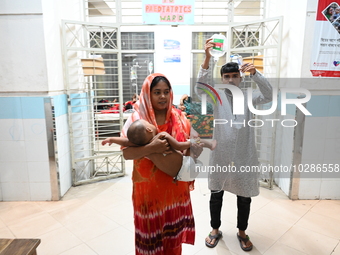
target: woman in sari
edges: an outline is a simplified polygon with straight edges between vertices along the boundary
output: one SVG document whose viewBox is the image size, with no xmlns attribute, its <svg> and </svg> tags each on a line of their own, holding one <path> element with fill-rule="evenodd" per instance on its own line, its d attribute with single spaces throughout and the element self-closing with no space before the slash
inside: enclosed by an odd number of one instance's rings
<svg viewBox="0 0 340 255">
<path fill-rule="evenodd" d="M 146 145 L 139 147 L 128 147 L 123 149 L 123 155 L 125 159 L 134 159 L 132 179 L 133 183 L 133 200 L 135 232 L 135 246 L 136 254 L 145 255 L 168 255 L 172 254 L 177 255 L 181 254 L 182 247 L 182 243 L 194 244 L 195 234 L 194 225 L 194 221 L 190 199 L 189 188 L 192 183 L 184 182 L 174 182 L 172 177 L 159 170 L 146 156 L 155 153 L 159 153 L 159 157 L 165 157 L 169 150 L 169 146 L 166 140 L 157 140 L 157 139 Z M 125 124 L 121 135 L 125 138 L 128 127 L 137 119 L 143 119 L 156 126 L 159 132 L 166 131 L 178 141 L 184 141 L 189 138 L 190 124 L 186 117 L 173 107 L 173 94 L 170 83 L 164 75 L 157 73 L 148 76 L 144 81 L 139 100 L 134 105 L 135 112 L 130 117 Z"/>
</svg>

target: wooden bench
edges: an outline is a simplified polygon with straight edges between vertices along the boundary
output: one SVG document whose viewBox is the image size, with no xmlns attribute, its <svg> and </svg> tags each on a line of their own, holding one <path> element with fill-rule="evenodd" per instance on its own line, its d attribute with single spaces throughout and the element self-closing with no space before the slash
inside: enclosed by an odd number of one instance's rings
<svg viewBox="0 0 340 255">
<path fill-rule="evenodd" d="M 35 255 L 37 254 L 36 249 L 37 248 L 41 241 L 40 239 L 0 239 L 0 255 Z"/>
</svg>

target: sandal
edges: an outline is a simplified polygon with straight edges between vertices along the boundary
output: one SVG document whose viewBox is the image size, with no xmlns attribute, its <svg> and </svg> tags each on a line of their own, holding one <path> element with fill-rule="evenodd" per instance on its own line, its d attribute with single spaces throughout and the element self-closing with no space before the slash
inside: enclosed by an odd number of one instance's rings
<svg viewBox="0 0 340 255">
<path fill-rule="evenodd" d="M 241 249 L 244 251 L 251 251 L 253 247 L 253 245 L 252 245 L 248 247 L 244 247 L 242 243 L 243 242 L 245 246 L 246 244 L 250 239 L 248 235 L 246 235 L 246 238 L 243 238 L 238 235 L 238 234 L 237 232 L 237 237 L 239 241 Z"/>
<path fill-rule="evenodd" d="M 223 232 L 219 231 L 218 234 L 214 235 L 211 235 L 211 231 L 208 236 L 209 237 L 211 241 L 209 242 L 205 241 L 205 245 L 210 248 L 213 248 L 217 245 L 219 241 L 222 237 L 222 233 Z M 215 240 L 214 244 L 209 243 L 212 241 Z"/>
</svg>

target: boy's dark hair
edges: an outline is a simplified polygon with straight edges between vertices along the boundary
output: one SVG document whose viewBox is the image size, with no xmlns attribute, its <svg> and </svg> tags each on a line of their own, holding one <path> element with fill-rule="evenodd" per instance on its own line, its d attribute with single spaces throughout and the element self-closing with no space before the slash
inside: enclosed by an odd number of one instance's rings
<svg viewBox="0 0 340 255">
<path fill-rule="evenodd" d="M 139 146 L 143 146 L 147 144 L 148 142 L 146 134 L 146 129 L 144 125 L 140 120 L 137 120 L 133 122 L 128 129 L 127 133 L 127 137 L 130 142 Z"/>
<path fill-rule="evenodd" d="M 232 62 L 228 62 L 230 63 L 227 63 L 221 67 L 220 71 L 221 77 L 224 73 L 228 73 L 239 72 L 239 67 L 238 63 Z"/>
</svg>

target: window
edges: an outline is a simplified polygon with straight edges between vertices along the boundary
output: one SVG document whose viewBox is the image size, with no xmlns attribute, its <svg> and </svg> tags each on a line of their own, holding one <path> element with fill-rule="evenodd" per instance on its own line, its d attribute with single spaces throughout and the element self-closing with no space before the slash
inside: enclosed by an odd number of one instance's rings
<svg viewBox="0 0 340 255">
<path fill-rule="evenodd" d="M 154 61 L 153 57 L 153 53 L 122 53 L 122 66 L 123 72 L 122 70 L 123 82 L 123 94 L 124 102 L 130 101 L 134 93 L 139 95 L 143 83 L 146 77 L 151 73 L 153 73 L 153 65 Z"/>
<path fill-rule="evenodd" d="M 226 36 L 226 32 L 221 32 L 217 31 L 219 32 L 193 32 L 192 37 L 193 62 L 192 72 L 193 70 L 192 77 L 193 77 L 191 87 L 191 92 L 190 92 L 193 99 L 194 100 L 198 100 L 198 99 L 194 91 L 194 88 L 196 80 L 197 75 L 201 64 L 202 64 L 205 57 L 204 46 L 207 39 L 211 38 L 214 34 L 218 34 L 221 33 Z M 216 79 L 220 80 L 220 67 L 224 64 L 226 63 L 226 55 L 221 56 L 216 64 L 214 61 L 212 57 L 209 64 L 209 68 L 211 68 L 212 72 L 210 73 L 210 77 L 208 78 L 208 82 L 209 84 L 213 84 L 213 79 L 215 79 L 215 83 L 216 83 Z"/>
<path fill-rule="evenodd" d="M 153 72 L 154 54 L 149 52 L 154 50 L 154 32 L 121 32 L 122 66 L 123 92 L 123 102 L 130 101 L 134 93 L 140 94 L 140 90 L 146 76 Z M 118 85 L 118 54 L 106 53 L 94 53 L 92 54 L 101 55 L 104 61 L 105 69 L 105 74 L 93 76 L 91 78 L 95 93 L 95 100 L 98 102 L 103 99 L 112 101 L 119 96 Z M 92 48 L 98 48 L 117 49 L 117 34 L 114 32 L 109 32 L 104 31 L 100 32 L 90 32 L 90 43 Z M 145 53 L 141 53 L 144 49 Z"/>
<path fill-rule="evenodd" d="M 154 54 L 149 52 L 154 49 L 154 32 L 122 32 L 121 35 L 122 60 L 123 78 L 123 94 L 124 102 L 130 101 L 134 93 L 140 95 L 140 90 L 145 79 L 150 73 L 153 73 Z M 143 49 L 146 53 L 140 53 Z M 134 50 L 139 51 L 134 53 Z"/>
<path fill-rule="evenodd" d="M 152 32 L 122 32 L 121 35 L 122 50 L 154 50 L 154 33 Z"/>
</svg>

